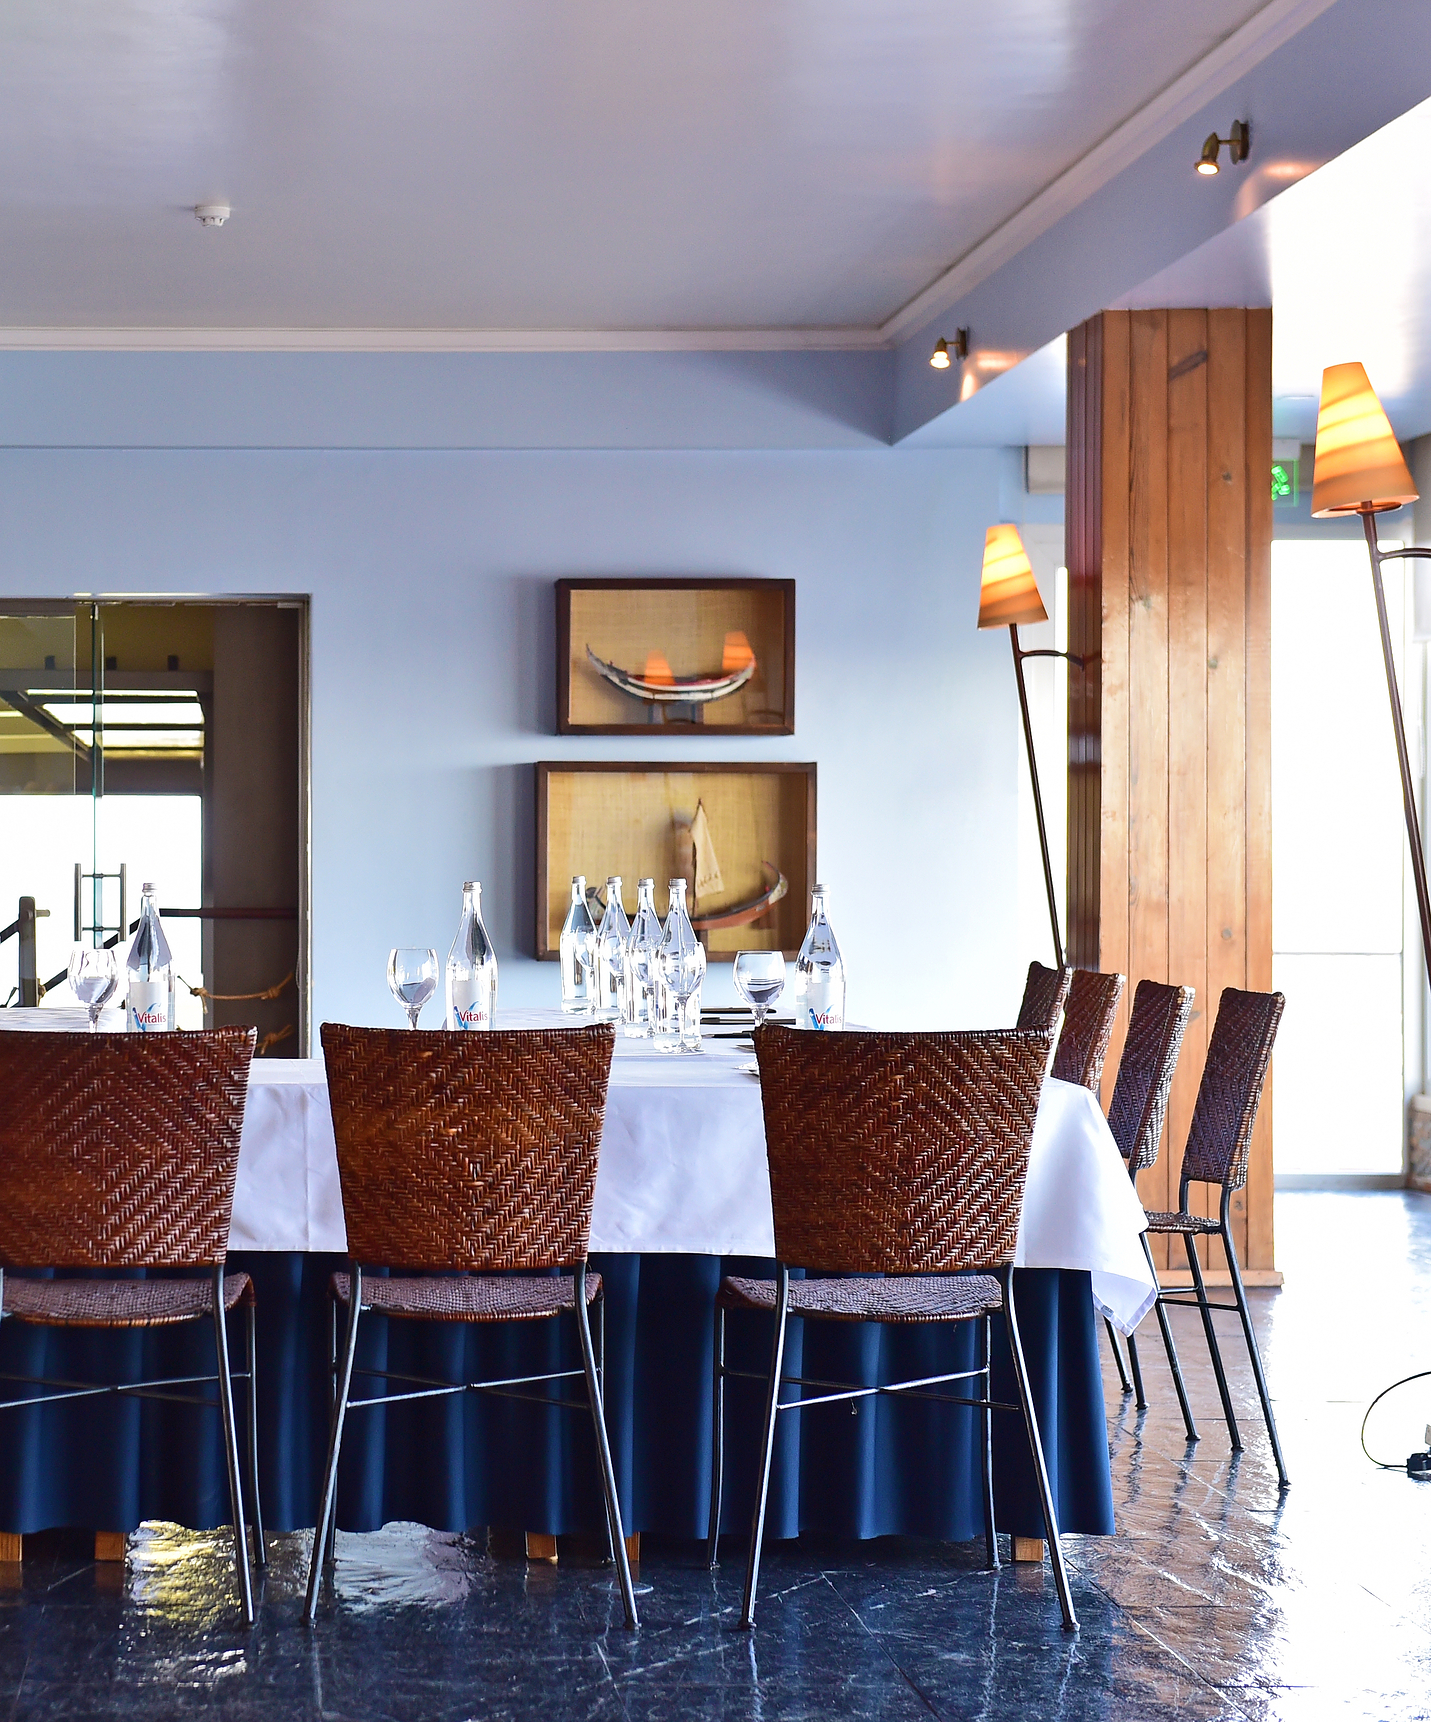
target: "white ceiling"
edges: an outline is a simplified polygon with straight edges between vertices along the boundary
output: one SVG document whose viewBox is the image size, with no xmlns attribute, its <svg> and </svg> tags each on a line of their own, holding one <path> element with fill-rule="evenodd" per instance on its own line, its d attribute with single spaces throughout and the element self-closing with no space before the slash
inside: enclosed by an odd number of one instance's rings
<svg viewBox="0 0 1431 1722">
<path fill-rule="evenodd" d="M 492 329 L 875 329 L 1261 8 L 1257 0 L 649 0 L 437 0 L 403 6 L 376 0 L 30 0 L 0 13 L 0 326 Z M 189 211 L 202 201 L 230 202 L 235 213 L 223 229 L 203 230 Z"/>
</svg>

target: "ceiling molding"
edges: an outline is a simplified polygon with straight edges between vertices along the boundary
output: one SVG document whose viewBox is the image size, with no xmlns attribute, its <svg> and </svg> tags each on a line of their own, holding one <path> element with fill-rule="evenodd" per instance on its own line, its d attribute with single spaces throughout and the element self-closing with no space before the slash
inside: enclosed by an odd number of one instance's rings
<svg viewBox="0 0 1431 1722">
<path fill-rule="evenodd" d="M 1122 124 L 882 324 L 878 332 L 886 341 L 893 342 L 951 307 L 1112 180 L 1135 160 L 1333 5 L 1337 0 L 1273 0 Z"/>
<path fill-rule="evenodd" d="M 886 349 L 891 344 L 879 329 L 814 327 L 735 329 L 582 330 L 339 328 L 233 328 L 47 327 L 0 327 L 0 351 L 441 353 L 560 353 L 840 351 Z"/>
</svg>

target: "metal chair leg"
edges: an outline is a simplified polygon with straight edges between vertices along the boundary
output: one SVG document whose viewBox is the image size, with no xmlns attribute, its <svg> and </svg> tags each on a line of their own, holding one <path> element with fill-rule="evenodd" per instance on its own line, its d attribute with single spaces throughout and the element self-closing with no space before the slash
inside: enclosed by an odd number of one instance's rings
<svg viewBox="0 0 1431 1722">
<path fill-rule="evenodd" d="M 1147 1410 L 1147 1403 L 1135 1333 L 1130 1333 L 1127 1337 L 1128 1361 L 1132 1384 L 1136 1410 L 1140 1412 Z"/>
<path fill-rule="evenodd" d="M 310 1624 L 315 1619 L 322 1570 L 335 1516 L 336 1482 L 342 1435 L 350 1394 L 362 1298 L 362 1269 L 354 1262 L 351 1266 L 349 1289 L 349 1312 L 347 1336 L 330 1427 L 330 1440 L 318 1521 L 315 1530 L 305 1604 L 305 1617 Z"/>
<path fill-rule="evenodd" d="M 259 1485 L 257 1382 L 256 1303 L 248 1304 L 246 1330 L 248 1422 L 247 1437 L 249 1482 L 253 1544 L 253 1566 L 261 1570 L 267 1565 Z"/>
<path fill-rule="evenodd" d="M 789 1270 L 784 1262 L 777 1264 L 777 1284 L 774 1337 L 764 1427 L 740 1624 L 745 1630 L 753 1627 L 754 1603 L 758 1578 L 783 1369 L 783 1358 L 788 1318 L 789 1292 Z"/>
<path fill-rule="evenodd" d="M 617 1567 L 627 1629 L 635 1629 L 639 1623 L 605 1419 L 601 1384 L 598 1377 L 586 1302 L 586 1266 L 584 1262 L 577 1265 L 574 1276 L 575 1305 L 589 1400 L 592 1414 L 609 1519 L 613 1527 Z"/>
<path fill-rule="evenodd" d="M 1243 1445 L 1238 1428 L 1215 1331 L 1193 1233 L 1187 1233 L 1184 1237 L 1192 1277 L 1215 1375 L 1233 1450 L 1243 1451 Z"/>
<path fill-rule="evenodd" d="M 1059 1535 L 1057 1516 L 1046 1467 L 1036 1411 L 1033 1402 L 1014 1304 L 1012 1266 L 1002 1271 L 1003 1295 L 1008 1339 L 1013 1360 L 1021 1408 L 1038 1486 L 1047 1541 L 1065 1630 L 1076 1631 L 1077 1625 Z"/>
<path fill-rule="evenodd" d="M 603 1408 L 605 1393 L 605 1319 L 604 1284 L 594 1300 L 597 1314 L 596 1351 L 596 1367 Z M 615 1565 L 616 1533 L 613 1526 L 609 1506 L 603 1489 L 603 1511 L 607 1542 L 607 1561 Z"/>
<path fill-rule="evenodd" d="M 330 1287 L 329 1303 L 330 1313 L 330 1362 L 329 1375 L 330 1397 L 330 1432 L 338 1403 L 339 1354 L 338 1300 L 331 1295 Z M 336 1515 L 333 1515 L 323 1556 L 325 1562 L 331 1564 L 335 1558 Z"/>
<path fill-rule="evenodd" d="M 725 1310 L 718 1307 L 716 1311 L 713 1349 L 711 1486 L 708 1516 L 707 1565 L 712 1571 L 718 1567 L 718 1544 L 723 1496 L 723 1471 L 725 1331 Z"/>
<path fill-rule="evenodd" d="M 1277 1470 L 1280 1489 L 1287 1489 L 1289 1483 L 1261 1359 L 1232 1238 L 1224 1220 L 1221 1235 L 1256 1383 Z"/>
<path fill-rule="evenodd" d="M 1190 1442 L 1197 1442 L 1200 1438 L 1193 1416 L 1167 1312 L 1160 1293 L 1155 1304 L 1157 1318 L 1185 1426 L 1186 1439 Z M 1156 1285 L 1157 1276 L 1146 1232 L 1142 1236 L 1143 1247 Z"/>
<path fill-rule="evenodd" d="M 995 1518 L 993 1483 L 992 1410 L 987 1403 L 980 1412 L 981 1471 L 986 1548 L 986 1565 L 992 1571 L 1000 1568 Z M 991 1358 L 992 1318 L 986 1313 L 982 1320 L 982 1338 L 981 1395 L 986 1401 L 992 1399 Z"/>
<path fill-rule="evenodd" d="M 224 1267 L 219 1263 L 213 1268 L 212 1285 L 220 1408 L 225 1444 L 235 1544 L 235 1556 L 238 1584 L 245 1623 L 250 1626 L 254 1625 L 255 1615 L 247 1530 L 244 1513 L 237 1427 L 235 1418 L 224 1300 Z"/>
<path fill-rule="evenodd" d="M 1119 1377 L 1121 1393 L 1125 1396 L 1131 1391 L 1130 1381 L 1121 1355 L 1116 1333 L 1111 1321 L 1105 1317 L 1105 1329 Z"/>
</svg>

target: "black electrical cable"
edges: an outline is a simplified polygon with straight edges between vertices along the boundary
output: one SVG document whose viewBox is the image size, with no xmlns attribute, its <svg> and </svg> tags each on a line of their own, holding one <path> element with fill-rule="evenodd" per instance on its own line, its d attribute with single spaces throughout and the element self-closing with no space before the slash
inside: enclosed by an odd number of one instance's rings
<svg viewBox="0 0 1431 1722">
<path fill-rule="evenodd" d="M 1361 1426 L 1360 1441 L 1364 1455 L 1378 1468 L 1405 1472 L 1407 1468 L 1406 1460 L 1391 1464 L 1377 1459 L 1367 1449 L 1365 1441 L 1365 1430 L 1372 1412 L 1382 1399 L 1401 1387 L 1417 1380 L 1431 1377 L 1431 1370 L 1423 1370 L 1393 1383 L 1377 1395 L 1368 1407 Z"/>
</svg>

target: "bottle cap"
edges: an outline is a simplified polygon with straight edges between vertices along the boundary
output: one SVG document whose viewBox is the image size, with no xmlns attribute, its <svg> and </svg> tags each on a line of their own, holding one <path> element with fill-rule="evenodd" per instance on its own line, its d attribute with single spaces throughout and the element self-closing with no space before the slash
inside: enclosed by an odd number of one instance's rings
<svg viewBox="0 0 1431 1722">
<path fill-rule="evenodd" d="M 152 882 L 144 882 L 141 886 L 141 895 L 155 892 L 157 886 Z"/>
<path fill-rule="evenodd" d="M 827 886 L 821 883 L 817 883 L 812 886 L 812 893 L 827 894 Z"/>
<path fill-rule="evenodd" d="M 648 886 L 654 887 L 654 878 L 650 877 L 643 877 L 638 880 L 638 888 Z"/>
<path fill-rule="evenodd" d="M 480 882 L 473 880 L 464 881 L 463 889 L 466 891 L 473 890 L 480 891 L 481 887 Z"/>
<path fill-rule="evenodd" d="M 571 882 L 574 886 L 580 886 L 584 888 L 586 883 L 585 876 L 573 875 Z"/>
<path fill-rule="evenodd" d="M 606 882 L 608 886 L 618 886 L 622 883 L 621 876 L 612 875 L 608 877 Z"/>
<path fill-rule="evenodd" d="M 686 886 L 687 882 L 684 877 L 673 877 L 668 882 L 668 887 L 673 889 L 679 886 L 683 888 Z"/>
</svg>

